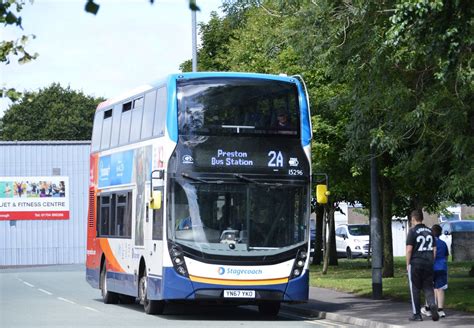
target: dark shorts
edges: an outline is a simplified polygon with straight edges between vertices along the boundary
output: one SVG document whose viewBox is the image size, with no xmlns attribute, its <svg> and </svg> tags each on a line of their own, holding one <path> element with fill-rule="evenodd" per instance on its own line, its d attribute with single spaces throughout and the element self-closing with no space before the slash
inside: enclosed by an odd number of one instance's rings
<svg viewBox="0 0 474 328">
<path fill-rule="evenodd" d="M 434 271 L 433 279 L 434 283 L 434 288 L 437 289 L 447 289 L 448 287 L 448 280 L 447 271 L 443 271 L 445 270 L 441 271 Z"/>
</svg>

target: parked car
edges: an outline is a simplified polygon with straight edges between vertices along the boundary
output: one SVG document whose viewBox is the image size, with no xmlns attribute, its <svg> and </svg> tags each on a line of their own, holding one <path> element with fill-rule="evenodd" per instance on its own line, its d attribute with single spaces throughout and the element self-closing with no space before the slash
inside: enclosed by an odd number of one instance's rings
<svg viewBox="0 0 474 328">
<path fill-rule="evenodd" d="M 451 253 L 452 236 L 452 232 L 458 232 L 473 231 L 474 233 L 474 221 L 468 220 L 457 220 L 455 221 L 448 221 L 440 223 L 440 224 L 442 228 L 442 234 L 440 237 L 441 240 L 445 241 L 447 245 L 450 252 Z"/>
<path fill-rule="evenodd" d="M 335 233 L 336 231 L 336 247 L 338 254 L 344 254 L 348 259 L 352 259 L 354 257 L 367 257 L 369 252 L 369 246 L 370 226 L 366 224 L 345 224 L 337 227 Z"/>
<path fill-rule="evenodd" d="M 456 221 L 460 220 L 460 214 L 458 213 L 453 213 L 449 214 L 441 214 L 439 217 L 439 221 L 440 223 L 450 221 Z"/>
</svg>

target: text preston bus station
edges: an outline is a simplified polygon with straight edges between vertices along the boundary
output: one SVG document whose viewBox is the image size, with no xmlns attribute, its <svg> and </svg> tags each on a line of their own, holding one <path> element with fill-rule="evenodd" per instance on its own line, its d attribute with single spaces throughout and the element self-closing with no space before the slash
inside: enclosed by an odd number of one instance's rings
<svg viewBox="0 0 474 328">
<path fill-rule="evenodd" d="M 211 158 L 211 165 L 214 166 L 253 166 L 254 162 L 248 158 L 247 152 L 233 151 L 226 151 L 218 148 L 217 152 L 217 156 Z"/>
</svg>

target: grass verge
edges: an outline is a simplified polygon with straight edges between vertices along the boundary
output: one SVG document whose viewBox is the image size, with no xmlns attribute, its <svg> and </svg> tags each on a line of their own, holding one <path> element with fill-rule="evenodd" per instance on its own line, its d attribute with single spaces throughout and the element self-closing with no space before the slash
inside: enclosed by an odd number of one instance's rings
<svg viewBox="0 0 474 328">
<path fill-rule="evenodd" d="M 339 259 L 339 266 L 330 266 L 326 275 L 322 275 L 322 266 L 312 265 L 310 269 L 310 286 L 315 287 L 328 288 L 351 293 L 361 296 L 371 297 L 372 293 L 372 275 L 370 265 L 366 259 L 357 259 L 351 260 L 343 259 Z M 474 277 L 469 277 L 468 273 L 473 264 L 470 262 L 448 262 L 448 284 L 449 288 L 446 291 L 445 308 L 463 311 L 474 312 Z M 383 278 L 383 292 L 384 298 L 386 298 L 409 302 L 410 297 L 404 257 L 396 257 L 394 260 L 394 278 Z"/>
</svg>

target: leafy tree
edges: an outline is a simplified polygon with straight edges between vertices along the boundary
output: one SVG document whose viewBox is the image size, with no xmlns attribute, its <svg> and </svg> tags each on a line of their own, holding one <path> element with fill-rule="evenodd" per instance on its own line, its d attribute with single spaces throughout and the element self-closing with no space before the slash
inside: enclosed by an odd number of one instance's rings
<svg viewBox="0 0 474 328">
<path fill-rule="evenodd" d="M 346 1 L 320 0 L 316 2 L 300 1 L 256 1 L 234 0 L 225 3 L 243 18 L 245 23 L 234 30 L 231 37 L 211 59 L 227 64 L 231 70 L 275 73 L 286 72 L 293 74 L 300 71 L 305 78 L 314 107 L 313 122 L 314 140 L 313 155 L 314 171 L 330 173 L 332 201 L 359 201 L 369 207 L 368 169 L 370 160 L 374 155 L 378 163 L 384 238 L 384 277 L 393 275 L 391 224 L 392 215 L 406 216 L 410 208 L 423 207 L 434 211 L 442 200 L 460 201 L 468 204 L 474 201 L 474 170 L 472 166 L 474 151 L 474 115 L 472 107 L 472 49 L 473 1 L 454 1 L 395 0 L 389 1 Z"/>
<path fill-rule="evenodd" d="M 92 132 L 93 118 L 97 104 L 104 100 L 85 95 L 81 92 L 71 90 L 70 87 L 64 88 L 57 84 L 52 85 L 37 92 L 25 92 L 22 96 L 19 102 L 12 105 L 6 110 L 3 117 L 0 121 L 0 140 L 90 140 Z"/>
<path fill-rule="evenodd" d="M 2 40 L 0 43 L 0 62 L 3 64 L 10 64 L 12 57 L 16 57 L 19 64 L 24 64 L 37 58 L 38 54 L 36 53 L 33 54 L 26 50 L 26 45 L 30 38 L 35 38 L 35 35 L 22 35 L 21 37 L 15 40 Z M 11 26 L 15 26 L 22 29 L 22 20 L 20 13 L 27 2 L 24 0 L 9 0 L 0 2 L 0 22 L 6 27 Z M 18 99 L 22 95 L 13 88 L 4 88 L 0 93 L 0 97 L 7 97 L 14 101 Z"/>
<path fill-rule="evenodd" d="M 0 62 L 7 64 L 9 64 L 12 56 L 19 56 L 18 61 L 21 64 L 28 62 L 34 59 L 39 55 L 35 54 L 32 54 L 25 50 L 25 45 L 29 38 L 34 38 L 34 35 L 26 36 L 28 35 L 23 35 L 17 40 L 2 40 L 0 43 Z M 22 29 L 22 19 L 19 15 L 26 3 L 26 0 L 9 0 L 0 2 L 0 23 L 4 24 L 4 26 L 15 26 Z"/>
</svg>

